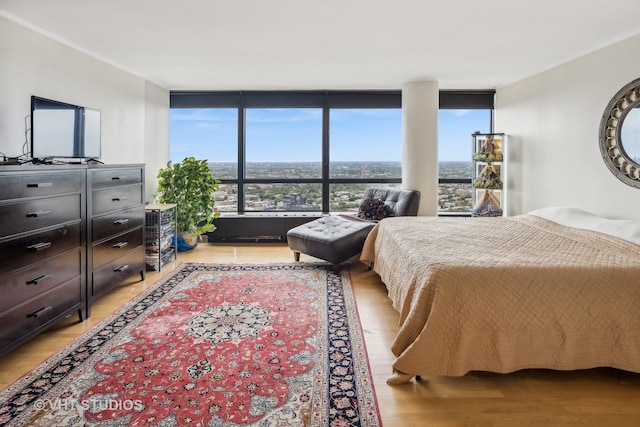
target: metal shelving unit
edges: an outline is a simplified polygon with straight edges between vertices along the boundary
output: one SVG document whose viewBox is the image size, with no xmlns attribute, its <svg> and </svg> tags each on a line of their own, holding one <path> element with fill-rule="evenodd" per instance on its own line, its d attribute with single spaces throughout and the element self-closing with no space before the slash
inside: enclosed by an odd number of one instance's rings
<svg viewBox="0 0 640 427">
<path fill-rule="evenodd" d="M 162 267 L 177 259 L 177 213 L 176 204 L 150 204 L 145 206 L 145 243 L 146 269 L 153 271 L 161 271 Z"/>
<path fill-rule="evenodd" d="M 472 177 L 473 195 L 473 205 L 472 216 L 506 216 L 506 181 L 507 151 L 507 136 L 503 133 L 474 133 L 472 137 L 473 155 L 473 170 Z"/>
</svg>

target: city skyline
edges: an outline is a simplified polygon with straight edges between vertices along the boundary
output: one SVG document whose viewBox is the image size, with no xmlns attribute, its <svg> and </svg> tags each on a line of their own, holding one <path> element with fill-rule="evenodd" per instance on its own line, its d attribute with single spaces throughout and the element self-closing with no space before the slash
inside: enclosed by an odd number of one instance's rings
<svg viewBox="0 0 640 427">
<path fill-rule="evenodd" d="M 296 182 L 296 180 L 321 179 L 320 165 L 316 161 L 313 165 L 303 162 L 260 162 L 255 164 L 255 175 L 270 182 L 253 182 L 244 184 L 244 211 L 251 212 L 286 211 L 320 211 L 323 203 L 322 186 L 321 182 Z M 332 177 L 339 180 L 357 177 L 367 181 L 357 183 L 337 181 L 329 184 L 329 199 L 330 211 L 357 210 L 366 187 L 376 183 L 376 179 L 383 177 L 400 177 L 401 162 L 355 162 L 337 162 L 340 167 L 339 174 Z M 440 162 L 440 177 L 458 179 L 468 181 L 460 183 L 439 184 L 439 210 L 443 212 L 465 212 L 471 210 L 471 180 L 472 162 Z M 219 190 L 214 193 L 218 212 L 235 212 L 239 210 L 238 183 L 221 183 Z M 231 177 L 234 173 L 235 163 L 210 163 L 213 173 Z M 278 182 L 279 178 L 287 178 L 287 182 Z M 395 187 L 401 184 L 384 184 Z"/>
</svg>

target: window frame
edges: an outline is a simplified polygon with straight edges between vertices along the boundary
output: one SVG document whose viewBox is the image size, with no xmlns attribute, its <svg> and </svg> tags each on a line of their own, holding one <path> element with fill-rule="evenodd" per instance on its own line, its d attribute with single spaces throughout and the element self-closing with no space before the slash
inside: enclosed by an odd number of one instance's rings
<svg viewBox="0 0 640 427">
<path fill-rule="evenodd" d="M 329 133 L 330 110 L 335 109 L 381 109 L 402 108 L 401 90 L 347 91 L 335 91 L 320 90 L 316 91 L 170 91 L 170 108 L 238 108 L 238 138 L 237 179 L 223 179 L 221 183 L 236 185 L 238 193 L 237 214 L 245 214 L 245 185 L 251 184 L 296 183 L 322 184 L 322 214 L 330 214 L 330 184 L 360 184 L 364 183 L 395 184 L 401 183 L 401 178 L 330 178 Z M 279 178 L 275 179 L 261 178 L 245 178 L 246 137 L 245 133 L 246 111 L 250 108 L 322 108 L 322 172 L 320 178 Z M 439 94 L 439 109 L 491 109 L 490 129 L 493 133 L 495 90 L 450 90 L 442 90 Z M 471 183 L 471 179 L 439 179 L 439 183 Z"/>
<path fill-rule="evenodd" d="M 457 91 L 440 91 L 439 110 L 472 110 L 476 109 L 483 110 L 490 110 L 489 121 L 489 132 L 494 133 L 495 105 L 495 90 L 461 90 Z M 472 178 L 442 178 L 438 177 L 438 187 L 443 184 L 464 184 L 472 186 Z M 438 211 L 438 216 L 470 216 L 472 211 L 458 211 L 452 212 L 442 211 Z M 471 134 L 469 134 L 469 160 L 470 164 L 472 152 L 471 147 Z"/>
</svg>

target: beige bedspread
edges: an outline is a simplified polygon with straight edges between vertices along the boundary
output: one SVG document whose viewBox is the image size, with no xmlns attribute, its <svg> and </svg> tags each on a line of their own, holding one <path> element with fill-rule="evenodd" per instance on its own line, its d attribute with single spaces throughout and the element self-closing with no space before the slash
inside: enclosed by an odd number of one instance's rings
<svg viewBox="0 0 640 427">
<path fill-rule="evenodd" d="M 360 260 L 374 262 L 374 268 L 387 287 L 389 296 L 400 315 L 399 330 L 391 349 L 396 358 L 393 368 L 410 374 L 458 376 L 476 370 L 504 373 L 526 368 L 543 368 L 566 370 L 608 366 L 640 373 L 640 246 L 605 234 L 568 227 L 531 215 L 505 218 L 468 218 L 400 217 L 384 219 L 374 228 L 366 241 Z"/>
</svg>

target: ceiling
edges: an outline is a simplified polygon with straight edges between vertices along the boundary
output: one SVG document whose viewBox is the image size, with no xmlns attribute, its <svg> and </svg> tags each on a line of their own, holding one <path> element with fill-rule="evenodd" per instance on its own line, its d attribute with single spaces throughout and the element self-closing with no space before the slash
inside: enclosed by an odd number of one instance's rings
<svg viewBox="0 0 640 427">
<path fill-rule="evenodd" d="M 599 0 L 321 0 L 27 0 L 0 0 L 0 15 L 19 23 L 99 59 L 171 90 L 272 90 L 295 89 L 400 89 L 404 83 L 420 80 L 438 81 L 441 89 L 493 89 L 515 82 L 640 33 L 640 0 L 605 1 Z"/>
</svg>

